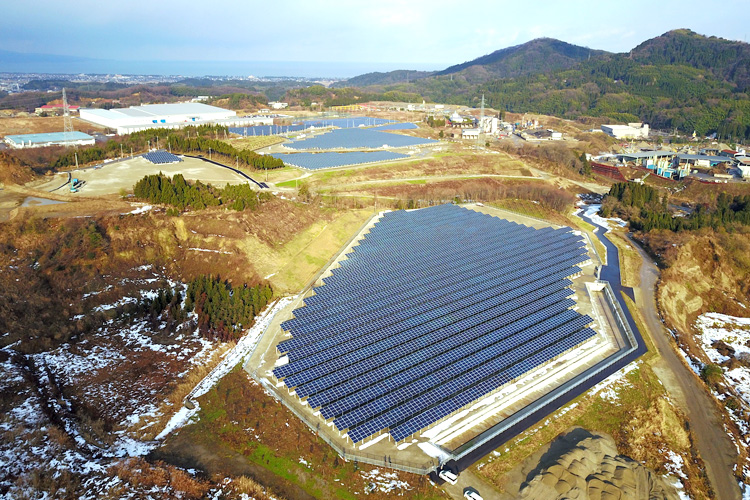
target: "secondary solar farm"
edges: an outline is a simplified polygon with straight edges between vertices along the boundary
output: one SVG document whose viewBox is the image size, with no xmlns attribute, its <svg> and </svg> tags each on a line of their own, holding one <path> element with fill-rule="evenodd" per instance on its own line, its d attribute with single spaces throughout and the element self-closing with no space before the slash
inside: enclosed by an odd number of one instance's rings
<svg viewBox="0 0 750 500">
<path fill-rule="evenodd" d="M 582 236 L 568 228 L 534 228 L 452 205 L 444 205 L 412 211 L 385 212 L 362 234 L 342 260 L 323 277 L 321 283 L 280 327 L 287 334 L 276 344 L 279 357 L 272 371 L 275 381 L 347 441 L 369 446 L 386 435 L 402 447 L 424 434 L 432 441 L 455 442 L 455 434 L 475 425 L 458 422 L 477 403 L 515 389 L 528 374 L 543 374 L 529 385 L 531 391 L 540 389 L 553 371 L 552 367 L 577 356 L 583 345 L 606 344 L 592 327 L 595 320 L 577 310 L 575 279 L 591 262 Z"/>
<path fill-rule="evenodd" d="M 271 156 L 282 160 L 285 164 L 301 168 L 312 170 L 327 168 L 346 166 L 359 165 L 403 159 L 409 157 L 409 155 L 388 151 L 372 151 L 368 152 L 342 152 L 298 153 L 275 153 Z"/>
<path fill-rule="evenodd" d="M 314 128 L 322 128 L 335 127 L 343 129 L 348 128 L 371 127 L 379 128 L 383 130 L 399 130 L 403 129 L 418 128 L 413 124 L 403 124 L 395 123 L 390 120 L 372 117 L 348 117 L 344 118 L 314 119 L 295 122 L 290 125 L 262 125 L 242 127 L 231 127 L 228 131 L 244 136 L 253 136 L 276 135 L 297 132 Z M 384 128 L 390 124 L 397 125 L 412 125 L 412 127 L 400 128 Z"/>
<path fill-rule="evenodd" d="M 336 129 L 312 137 L 285 143 L 285 147 L 297 150 L 323 150 L 346 149 L 383 149 L 419 146 L 435 144 L 439 141 L 390 133 L 377 130 L 361 128 L 349 128 L 347 129 Z"/>
<path fill-rule="evenodd" d="M 160 164 L 158 165 L 177 163 L 181 162 L 183 160 L 178 156 L 173 154 L 166 151 L 153 151 L 142 155 L 146 160 L 153 164 Z"/>
</svg>

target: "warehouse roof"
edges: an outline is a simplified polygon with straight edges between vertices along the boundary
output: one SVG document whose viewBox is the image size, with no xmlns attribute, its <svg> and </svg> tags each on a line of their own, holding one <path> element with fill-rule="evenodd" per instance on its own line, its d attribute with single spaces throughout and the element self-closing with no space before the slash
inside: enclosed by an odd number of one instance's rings
<svg viewBox="0 0 750 500">
<path fill-rule="evenodd" d="M 625 153 L 618 155 L 622 157 L 629 158 L 637 159 L 659 157 L 674 156 L 677 154 L 670 151 L 662 151 L 644 151 L 633 153 Z"/>
<path fill-rule="evenodd" d="M 706 155 L 686 154 L 678 154 L 677 157 L 681 160 L 701 160 L 720 163 L 721 162 L 730 162 L 734 159 L 724 156 L 710 156 Z"/>
<path fill-rule="evenodd" d="M 41 133 L 33 134 L 7 135 L 6 139 L 19 143 L 23 142 L 26 143 L 30 142 L 34 144 L 40 144 L 52 142 L 60 142 L 86 140 L 93 140 L 93 137 L 82 132 L 76 131 L 68 132 Z"/>
</svg>

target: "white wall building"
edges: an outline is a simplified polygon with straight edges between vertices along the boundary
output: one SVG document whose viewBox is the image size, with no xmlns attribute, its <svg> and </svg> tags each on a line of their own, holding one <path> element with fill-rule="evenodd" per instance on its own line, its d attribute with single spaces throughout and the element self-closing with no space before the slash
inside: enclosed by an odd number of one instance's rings
<svg viewBox="0 0 750 500">
<path fill-rule="evenodd" d="M 480 125 L 480 126 L 484 133 L 494 135 L 498 134 L 500 125 L 500 120 L 496 117 L 484 117 Z"/>
<path fill-rule="evenodd" d="M 462 129 L 462 138 L 465 139 L 478 139 L 480 134 L 480 129 L 478 128 L 465 128 L 467 129 Z"/>
<path fill-rule="evenodd" d="M 109 110 L 84 108 L 79 111 L 80 119 L 116 130 L 120 135 L 153 128 L 179 128 L 190 125 L 215 124 L 229 126 L 271 125 L 273 120 L 266 117 L 238 117 L 235 111 L 225 109 L 200 103 L 155 104 L 111 109 Z"/>
<path fill-rule="evenodd" d="M 626 138 L 647 138 L 649 135 L 649 125 L 641 123 L 629 123 L 626 125 L 621 125 L 617 124 L 611 125 L 602 125 L 601 130 L 608 135 L 619 139 Z"/>
</svg>

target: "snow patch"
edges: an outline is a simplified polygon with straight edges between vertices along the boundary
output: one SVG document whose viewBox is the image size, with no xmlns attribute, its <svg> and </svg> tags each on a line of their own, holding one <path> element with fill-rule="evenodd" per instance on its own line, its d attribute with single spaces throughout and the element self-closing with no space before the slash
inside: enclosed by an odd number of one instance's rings
<svg viewBox="0 0 750 500">
<path fill-rule="evenodd" d="M 445 459 L 449 458 L 449 455 L 437 446 L 429 442 L 420 442 L 416 444 L 425 454 L 433 458 L 438 458 L 442 463 Z"/>
<path fill-rule="evenodd" d="M 153 209 L 153 205 L 145 205 L 137 208 L 132 211 L 122 215 L 135 214 L 140 214 L 145 213 Z"/>
</svg>

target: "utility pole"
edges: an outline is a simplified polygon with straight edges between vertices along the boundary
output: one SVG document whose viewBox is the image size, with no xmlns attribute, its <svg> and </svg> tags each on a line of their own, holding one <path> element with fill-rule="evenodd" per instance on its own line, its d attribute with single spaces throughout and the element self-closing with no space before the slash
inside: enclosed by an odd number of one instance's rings
<svg viewBox="0 0 750 500">
<path fill-rule="evenodd" d="M 123 146 L 121 142 L 120 146 L 121 152 L 121 159 L 122 159 L 124 155 L 123 154 Z"/>
</svg>

